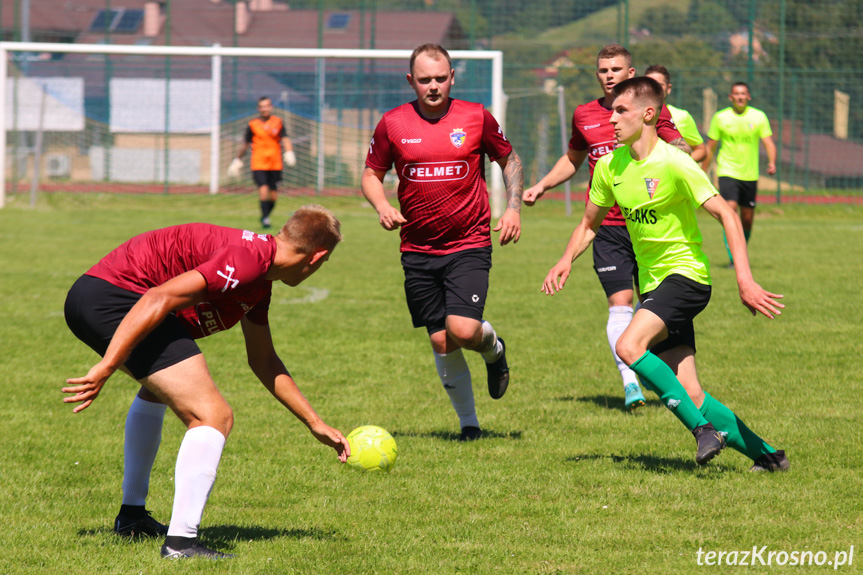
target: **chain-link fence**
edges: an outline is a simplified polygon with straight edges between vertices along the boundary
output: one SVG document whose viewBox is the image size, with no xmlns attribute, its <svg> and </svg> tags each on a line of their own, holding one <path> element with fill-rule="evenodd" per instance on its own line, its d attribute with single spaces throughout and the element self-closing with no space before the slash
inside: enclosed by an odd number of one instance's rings
<svg viewBox="0 0 863 575">
<path fill-rule="evenodd" d="M 272 8 L 295 13 L 316 12 L 309 35 L 315 47 L 329 48 L 336 37 L 331 26 L 360 24 L 355 48 L 390 48 L 397 39 L 403 42 L 443 41 L 449 48 L 502 50 L 504 57 L 504 89 L 507 95 L 506 133 L 525 163 L 527 184 L 541 177 L 561 155 L 574 107 L 603 95 L 594 75 L 596 53 L 608 42 L 627 45 L 639 73 L 652 64 L 662 64 L 671 71 L 673 90 L 668 102 L 691 112 L 704 136 L 712 114 L 728 105 L 727 96 L 734 81 L 748 82 L 753 98 L 751 105 L 767 113 L 778 149 L 777 176 L 763 177 L 759 190 L 779 198 L 858 195 L 863 185 L 863 108 L 857 104 L 863 97 L 863 0 L 605 0 L 528 2 L 512 0 L 390 0 L 296 0 L 287 5 L 277 0 L 248 2 L 249 10 Z M 226 60 L 223 64 L 222 140 L 227 155 L 238 145 L 257 96 L 266 92 L 283 115 L 302 157 L 320 128 L 330 134 L 326 163 L 327 185 L 358 194 L 356 174 L 362 165 L 364 143 L 382 111 L 412 97 L 404 79 L 406 63 L 360 67 L 355 62 L 328 69 L 326 113 L 322 115 L 308 87 L 315 72 L 264 63 L 245 65 Z M 129 74 L 130 67 L 109 58 L 86 61 L 82 130 L 51 136 L 68 150 L 87 148 L 87 162 L 92 163 L 90 148 L 104 146 L 102 177 L 112 169 L 109 150 L 121 136 L 106 128 L 107 87 L 113 78 Z M 7 189 L 14 192 L 30 189 L 38 129 L 8 126 Z M 161 3 L 165 31 L 159 41 L 201 45 L 226 40 L 212 35 L 213 25 L 170 30 L 201 5 L 223 6 L 233 3 L 197 1 Z M 486 80 L 475 69 L 459 68 L 453 96 L 481 101 Z M 239 36 L 235 33 L 225 45 L 290 47 L 292 39 L 277 35 Z M 445 35 L 427 38 L 433 32 L 398 14 L 398 10 L 427 16 L 448 14 Z M 178 150 L 177 163 L 194 138 L 167 132 L 148 136 L 161 139 L 152 148 Z M 22 39 L 17 14 L 5 3 L 0 22 L 5 40 Z M 152 78 L 189 78 L 183 64 L 176 59 L 146 73 Z M 158 163 L 171 163 L 170 153 L 152 161 L 156 181 L 172 183 L 171 171 Z M 65 162 L 41 143 L 49 172 L 64 174 Z M 15 73 L 23 77 L 38 66 L 9 61 Z M 289 185 L 303 187 L 302 169 L 287 177 Z M 397 22 L 407 22 L 416 29 L 402 30 Z M 574 190 L 583 191 L 583 181 L 575 181 Z"/>
</svg>

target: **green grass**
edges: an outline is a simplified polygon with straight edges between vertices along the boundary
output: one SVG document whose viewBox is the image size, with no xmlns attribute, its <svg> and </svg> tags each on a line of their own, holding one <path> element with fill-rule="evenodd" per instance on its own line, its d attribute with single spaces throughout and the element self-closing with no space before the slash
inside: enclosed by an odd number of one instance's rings
<svg viewBox="0 0 863 575">
<path fill-rule="evenodd" d="M 77 276 L 118 243 L 143 230 L 198 220 L 238 227 L 256 226 L 253 195 L 220 197 L 48 195 L 32 211 L 23 196 L 13 196 L 0 214 L 0 375 L 0 547 L 0 573 L 313 573 L 318 574 L 479 573 L 699 573 L 696 551 L 744 550 L 763 545 L 774 551 L 840 551 L 863 542 L 859 360 L 863 357 L 859 308 L 863 206 L 772 206 L 760 208 L 751 246 L 756 279 L 767 289 L 786 294 L 787 312 L 775 321 L 750 317 L 739 302 L 716 222 L 702 218 L 706 250 L 715 263 L 713 301 L 697 320 L 699 373 L 706 388 L 791 458 L 792 472 L 780 475 L 749 475 L 749 461 L 730 449 L 704 469 L 693 464 L 695 441 L 653 397 L 636 415 L 622 411 L 622 389 L 605 340 L 606 305 L 588 259 L 580 260 L 566 289 L 551 299 L 538 292 L 543 276 L 559 256 L 576 220 L 563 217 L 563 203 L 548 201 L 524 212 L 522 242 L 495 250 L 487 317 L 507 340 L 513 381 L 500 402 L 487 397 L 481 358 L 469 353 L 480 420 L 488 436 L 467 446 L 455 442 L 459 426 L 436 375 L 425 331 L 412 329 L 403 296 L 397 234 L 382 231 L 372 210 L 359 198 L 323 199 L 342 221 L 345 240 L 324 268 L 298 289 L 275 285 L 271 321 L 278 351 L 308 398 L 326 421 L 345 432 L 371 422 L 394 433 L 400 453 L 394 472 L 385 476 L 361 475 L 343 466 L 264 390 L 247 368 L 239 329 L 200 342 L 216 382 L 234 409 L 236 420 L 202 524 L 202 537 L 216 548 L 238 554 L 232 561 L 169 563 L 158 558 L 159 541 L 125 542 L 109 531 L 120 502 L 123 424 L 136 385 L 122 373 L 113 377 L 92 407 L 75 416 L 61 401 L 63 380 L 86 373 L 96 356 L 70 334 L 61 315 L 65 294 Z M 185 429 L 168 415 L 147 506 L 164 522 L 171 514 L 173 462 Z M 293 198 L 279 202 L 279 217 L 307 201 Z M 329 293 L 318 303 L 294 304 L 312 293 Z M 770 572 L 807 572 L 803 568 L 773 567 Z"/>
</svg>

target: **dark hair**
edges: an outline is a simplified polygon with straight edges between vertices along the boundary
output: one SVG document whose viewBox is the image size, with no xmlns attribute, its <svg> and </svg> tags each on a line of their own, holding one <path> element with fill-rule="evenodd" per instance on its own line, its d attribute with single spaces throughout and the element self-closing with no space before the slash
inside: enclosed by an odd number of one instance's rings
<svg viewBox="0 0 863 575">
<path fill-rule="evenodd" d="M 267 96 L 262 96 L 258 99 L 258 103 L 260 103 L 265 100 L 271 100 L 271 98 Z"/>
<path fill-rule="evenodd" d="M 423 53 L 427 53 L 433 59 L 438 59 L 438 56 L 443 56 L 447 60 L 449 68 L 452 69 L 452 63 L 451 58 L 446 49 L 439 44 L 433 43 L 426 43 L 415 48 L 410 58 L 410 71 L 412 75 L 415 61 L 418 56 Z"/>
<path fill-rule="evenodd" d="M 623 46 L 619 44 L 610 44 L 603 47 L 597 55 L 597 64 L 599 59 L 609 59 L 620 56 L 624 57 L 631 68 L 632 57 L 631 53 Z"/>
<path fill-rule="evenodd" d="M 632 93 L 634 99 L 642 103 L 646 103 L 654 105 L 657 111 L 657 117 L 663 104 L 663 93 L 660 84 L 653 79 L 645 76 L 641 76 L 628 79 L 614 86 L 611 93 L 616 97 L 626 94 Z"/>
<path fill-rule="evenodd" d="M 281 230 L 280 234 L 294 245 L 299 252 L 309 254 L 319 248 L 325 248 L 331 252 L 342 239 L 339 220 L 326 208 L 320 205 L 306 205 L 296 210 Z"/>
<path fill-rule="evenodd" d="M 671 84 L 670 74 L 668 70 L 665 66 L 656 64 L 658 65 L 652 65 L 647 68 L 644 73 L 645 76 L 652 74 L 659 74 L 663 76 L 667 84 Z"/>
<path fill-rule="evenodd" d="M 751 91 L 747 83 L 742 81 L 739 81 L 734 83 L 731 87 L 731 92 L 736 87 L 741 86 L 746 88 L 747 92 L 751 92 Z"/>
</svg>

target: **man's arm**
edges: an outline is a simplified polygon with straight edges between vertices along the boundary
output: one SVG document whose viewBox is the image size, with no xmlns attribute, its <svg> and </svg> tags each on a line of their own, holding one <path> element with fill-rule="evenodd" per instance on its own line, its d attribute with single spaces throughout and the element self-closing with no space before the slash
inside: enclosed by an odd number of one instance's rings
<svg viewBox="0 0 863 575">
<path fill-rule="evenodd" d="M 341 432 L 323 422 L 299 389 L 275 351 L 269 326 L 257 324 L 245 317 L 241 321 L 246 347 L 247 356 L 249 365 L 256 376 L 273 396 L 306 426 L 318 441 L 335 449 L 341 462 L 345 462 L 350 453 L 348 442 Z"/>
<path fill-rule="evenodd" d="M 771 319 L 780 314 L 785 305 L 775 300 L 782 299 L 782 295 L 767 292 L 756 283 L 752 277 L 742 225 L 738 215 L 720 195 L 714 195 L 702 204 L 705 210 L 722 223 L 733 260 L 741 301 L 750 311 L 754 315 L 759 312 Z"/>
<path fill-rule="evenodd" d="M 581 221 L 573 232 L 562 257 L 558 262 L 548 273 L 543 283 L 541 290 L 548 295 L 553 295 L 564 288 L 566 281 L 571 272 L 572 262 L 582 254 L 592 242 L 600 225 L 610 208 L 597 206 L 592 201 L 588 201 Z"/>
<path fill-rule="evenodd" d="M 192 306 L 203 301 L 206 294 L 206 280 L 199 272 L 193 270 L 182 274 L 166 282 L 147 291 L 133 306 L 120 323 L 101 361 L 91 368 L 85 377 L 67 379 L 67 383 L 74 386 L 62 388 L 62 392 L 76 394 L 63 399 L 64 403 L 83 402 L 74 409 L 72 413 L 77 413 L 86 408 L 95 400 L 108 378 L 125 363 L 134 348 L 172 312 Z"/>
<path fill-rule="evenodd" d="M 570 179 L 575 175 L 580 168 L 588 154 L 588 149 L 577 151 L 569 148 L 565 156 L 561 156 L 551 170 L 533 186 L 525 191 L 523 195 L 523 200 L 526 205 L 531 206 L 548 190 L 558 186 Z"/>
<path fill-rule="evenodd" d="M 701 167 L 706 173 L 709 169 L 715 153 L 718 142 L 718 140 L 708 139 L 706 145 L 706 152 L 705 156 L 702 161 Z"/>
<path fill-rule="evenodd" d="M 703 142 L 692 147 L 691 157 L 695 162 L 700 164 L 705 158 L 707 153 L 705 144 Z"/>
<path fill-rule="evenodd" d="M 391 205 L 386 197 L 383 185 L 383 180 L 387 171 L 379 171 L 367 166 L 363 170 L 361 181 L 361 188 L 364 196 L 379 214 L 379 221 L 381 226 L 385 229 L 389 231 L 396 229 L 408 221 L 403 216 L 400 211 Z"/>
<path fill-rule="evenodd" d="M 501 245 L 505 245 L 511 241 L 517 243 L 520 238 L 520 211 L 524 180 L 523 175 L 523 168 L 521 160 L 517 153 L 513 150 L 509 155 L 497 160 L 503 172 L 503 179 L 506 190 L 507 208 L 495 227 L 492 231 L 500 231 L 499 241 Z"/>
<path fill-rule="evenodd" d="M 693 150 L 692 149 L 683 137 L 679 137 L 672 140 L 667 143 L 681 150 L 690 155 L 692 155 Z"/>
<path fill-rule="evenodd" d="M 761 140 L 765 148 L 768 159 L 768 164 L 767 173 L 773 176 L 776 172 L 776 162 L 777 150 L 774 142 L 772 136 L 766 136 Z"/>
</svg>

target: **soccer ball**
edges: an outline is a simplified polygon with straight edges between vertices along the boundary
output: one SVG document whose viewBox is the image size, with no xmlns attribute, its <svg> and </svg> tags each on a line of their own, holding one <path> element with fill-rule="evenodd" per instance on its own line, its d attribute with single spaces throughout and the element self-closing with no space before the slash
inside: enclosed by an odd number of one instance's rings
<svg viewBox="0 0 863 575">
<path fill-rule="evenodd" d="M 355 469 L 365 472 L 391 471 L 394 466 L 397 456 L 397 445 L 390 433 L 380 427 L 369 425 L 355 428 L 347 437 L 351 453 L 347 460 L 347 464 Z"/>
</svg>

